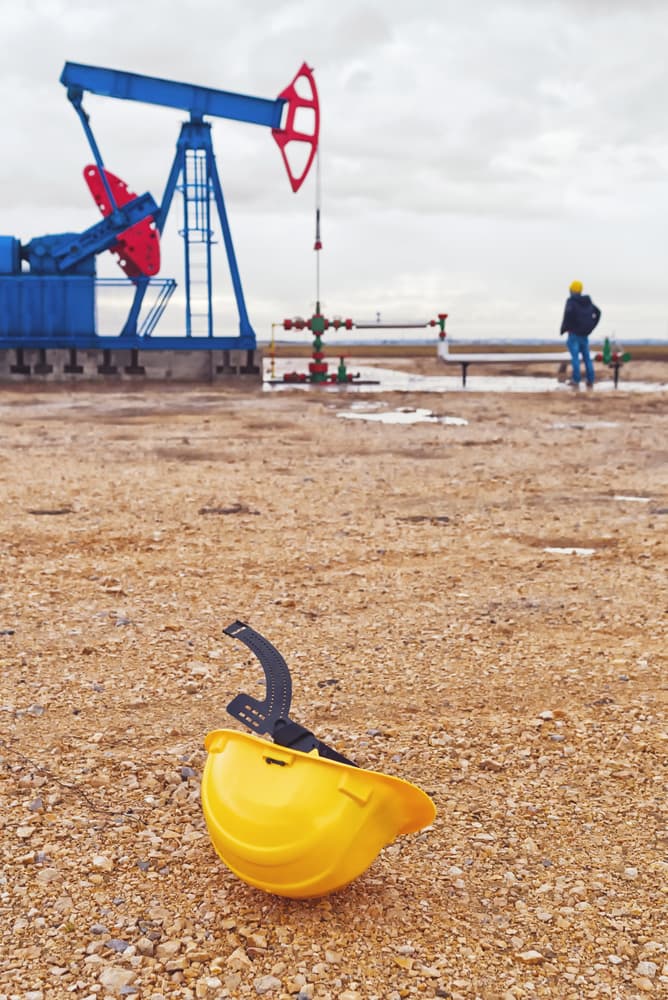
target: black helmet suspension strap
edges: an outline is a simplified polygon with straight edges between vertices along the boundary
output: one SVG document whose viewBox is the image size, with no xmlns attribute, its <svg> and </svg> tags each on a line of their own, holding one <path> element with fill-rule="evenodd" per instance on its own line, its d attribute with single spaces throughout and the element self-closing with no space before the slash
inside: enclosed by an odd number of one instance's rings
<svg viewBox="0 0 668 1000">
<path fill-rule="evenodd" d="M 270 734 L 276 744 L 307 753 L 316 750 L 320 756 L 352 766 L 358 766 L 335 750 L 326 745 L 307 729 L 289 718 L 292 690 L 290 673 L 284 658 L 268 640 L 248 625 L 240 621 L 235 621 L 224 629 L 224 633 L 243 642 L 259 660 L 265 674 L 266 690 L 265 700 L 260 701 L 244 693 L 239 694 L 227 705 L 227 712 L 254 732 Z"/>
</svg>

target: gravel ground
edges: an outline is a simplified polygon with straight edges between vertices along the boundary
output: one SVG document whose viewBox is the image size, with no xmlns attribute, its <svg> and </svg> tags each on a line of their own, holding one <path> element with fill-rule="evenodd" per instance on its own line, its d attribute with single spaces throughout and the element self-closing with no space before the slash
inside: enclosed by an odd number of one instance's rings
<svg viewBox="0 0 668 1000">
<path fill-rule="evenodd" d="M 0 825 L 0 1000 L 134 996 L 146 1000 L 257 996 L 321 1000 L 608 998 L 619 1000 L 668 995 L 667 635 L 668 417 L 665 394 L 373 395 L 197 388 L 36 389 L 0 390 Z M 198 795 L 206 732 L 235 723 L 224 712 L 230 697 L 262 680 L 256 660 L 221 630 L 240 617 L 279 647 L 293 672 L 292 716 L 359 763 L 415 782 L 432 796 L 439 812 L 432 828 L 397 840 L 352 886 L 323 899 L 299 902 L 270 896 L 241 883 L 217 858 L 206 831 Z M 341 417 L 351 406 L 375 414 L 424 407 L 439 419 L 403 425 Z"/>
</svg>

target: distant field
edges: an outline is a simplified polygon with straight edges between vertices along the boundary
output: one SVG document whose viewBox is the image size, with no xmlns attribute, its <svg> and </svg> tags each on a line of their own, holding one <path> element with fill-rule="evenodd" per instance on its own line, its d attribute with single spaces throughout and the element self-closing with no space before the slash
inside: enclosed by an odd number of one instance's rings
<svg viewBox="0 0 668 1000">
<path fill-rule="evenodd" d="M 346 358 L 399 357 L 435 357 L 437 341 L 432 344 L 417 344 L 405 343 L 383 344 L 328 344 L 324 338 L 324 349 L 327 356 L 333 358 L 343 354 Z M 548 352 L 557 350 L 561 347 L 565 348 L 565 342 L 560 339 L 551 344 L 532 345 L 525 342 L 495 344 L 462 344 L 450 345 L 450 353 L 486 353 L 493 347 L 494 352 L 505 353 L 525 352 L 529 349 L 537 352 Z M 622 345 L 631 353 L 633 360 L 668 361 L 668 343 L 658 345 L 654 344 Z M 274 352 L 276 357 L 310 357 L 312 350 L 311 339 L 302 344 L 288 343 L 275 343 Z M 266 357 L 271 353 L 270 344 L 260 345 Z M 599 341 L 593 341 L 593 348 L 598 349 Z"/>
</svg>

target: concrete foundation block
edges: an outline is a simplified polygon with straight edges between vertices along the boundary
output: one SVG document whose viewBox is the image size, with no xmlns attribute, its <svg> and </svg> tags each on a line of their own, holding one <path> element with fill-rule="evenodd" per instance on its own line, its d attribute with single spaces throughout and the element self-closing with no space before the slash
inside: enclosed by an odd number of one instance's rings
<svg viewBox="0 0 668 1000">
<path fill-rule="evenodd" d="M 246 384 L 262 383 L 262 352 L 258 350 L 151 350 L 53 349 L 13 348 L 0 350 L 0 384 L 104 382 L 109 383 L 135 384 L 147 381 L 210 383 L 234 379 Z"/>
</svg>

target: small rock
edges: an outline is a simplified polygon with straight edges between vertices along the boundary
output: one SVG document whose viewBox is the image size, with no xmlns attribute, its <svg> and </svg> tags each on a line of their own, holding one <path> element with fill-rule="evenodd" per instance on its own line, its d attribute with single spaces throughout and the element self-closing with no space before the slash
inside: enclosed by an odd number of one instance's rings
<svg viewBox="0 0 668 1000">
<path fill-rule="evenodd" d="M 662 942 L 650 940 L 645 942 L 639 952 L 639 960 L 644 959 L 653 954 L 660 954 L 668 950 L 668 946 L 662 943 Z"/>
<path fill-rule="evenodd" d="M 155 945 L 153 941 L 144 936 L 138 939 L 136 943 L 136 950 L 140 955 L 151 956 L 154 954 Z"/>
<path fill-rule="evenodd" d="M 119 994 L 122 988 L 130 985 L 136 977 L 136 973 L 134 970 L 126 969 L 115 966 L 107 966 L 100 972 L 99 981 L 105 989 L 110 992 Z"/>
<path fill-rule="evenodd" d="M 109 871 L 113 870 L 114 865 L 112 860 L 103 855 L 95 855 L 92 859 L 92 864 L 94 868 L 105 871 Z"/>
<path fill-rule="evenodd" d="M 306 979 L 304 975 L 300 973 L 296 974 L 296 975 L 287 977 L 284 985 L 287 992 L 291 994 L 298 994 L 306 984 Z"/>
<path fill-rule="evenodd" d="M 236 971 L 250 967 L 252 964 L 251 960 L 246 953 L 243 947 L 239 946 L 228 956 L 225 964 L 231 969 Z"/>
<path fill-rule="evenodd" d="M 267 940 L 265 935 L 253 931 L 252 933 L 245 935 L 246 942 L 246 946 L 264 950 L 267 948 Z"/>
<path fill-rule="evenodd" d="M 638 976 L 645 977 L 652 980 L 656 975 L 659 967 L 653 962 L 644 959 L 637 964 L 635 971 Z"/>
<path fill-rule="evenodd" d="M 280 979 L 271 975 L 267 975 L 256 978 L 253 982 L 255 989 L 258 994 L 263 994 L 275 989 L 280 989 L 282 984 Z"/>
<path fill-rule="evenodd" d="M 119 939 L 111 938 L 106 943 L 106 947 L 109 949 L 118 953 L 123 953 L 129 946 L 129 942 Z"/>
<path fill-rule="evenodd" d="M 515 955 L 519 960 L 525 964 L 533 965 L 541 963 L 545 960 L 543 954 L 535 950 L 528 950 Z"/>
<path fill-rule="evenodd" d="M 36 879 L 41 883 L 50 883 L 56 881 L 61 877 L 59 871 L 52 867 L 47 867 L 40 870 L 37 874 Z"/>
<path fill-rule="evenodd" d="M 181 942 L 178 940 L 168 940 L 158 944 L 155 950 L 155 955 L 158 960 L 164 962 L 168 961 L 176 957 L 181 949 Z"/>
<path fill-rule="evenodd" d="M 492 758 L 483 758 L 480 762 L 479 766 L 481 770 L 499 773 L 504 770 L 504 766 L 503 762 Z"/>
<path fill-rule="evenodd" d="M 171 973 L 184 971 L 188 967 L 189 961 L 185 956 L 183 956 L 170 960 L 165 963 L 165 968 L 166 972 Z"/>
</svg>

